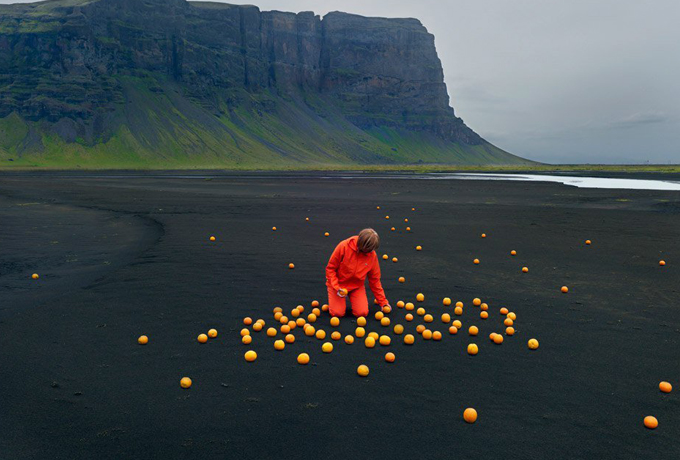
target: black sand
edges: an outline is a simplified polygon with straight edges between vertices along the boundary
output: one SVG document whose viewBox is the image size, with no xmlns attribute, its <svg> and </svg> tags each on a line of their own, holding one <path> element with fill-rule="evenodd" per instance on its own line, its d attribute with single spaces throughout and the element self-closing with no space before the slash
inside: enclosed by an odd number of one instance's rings
<svg viewBox="0 0 680 460">
<path fill-rule="evenodd" d="M 331 180 L 308 178 L 119 178 L 10 175 L 0 176 L 0 459 L 245 458 L 357 458 L 468 459 L 640 458 L 671 459 L 680 458 L 680 246 L 680 193 L 580 189 L 555 184 L 469 181 Z M 445 333 L 442 342 L 425 342 L 419 335 L 411 348 L 389 330 L 396 363 L 384 363 L 385 348 L 335 342 L 333 354 L 321 354 L 321 342 L 295 330 L 296 343 L 277 353 L 265 333 L 254 333 L 252 346 L 241 344 L 242 317 L 263 318 L 273 326 L 272 307 L 288 310 L 316 299 L 325 304 L 324 265 L 337 241 L 372 225 L 384 238 L 380 253 L 398 256 L 399 263 L 382 262 L 383 280 L 390 302 L 413 301 L 417 292 L 426 293 L 425 307 L 436 316 L 432 327 Z M 444 296 L 465 302 L 464 330 L 452 337 L 439 319 Z M 502 332 L 501 305 L 517 313 L 517 334 L 498 346 L 488 341 L 489 332 Z M 490 303 L 490 318 L 482 321 L 471 301 L 476 296 Z M 391 324 L 402 323 L 411 334 L 421 321 L 404 322 L 404 310 L 394 309 Z M 480 419 L 472 426 L 461 420 L 465 407 L 476 407 Z M 220 336 L 201 346 L 195 338 L 215 326 Z M 661 425 L 653 432 L 642 427 L 643 416 L 656 415 Z M 362 362 L 372 369 L 369 378 L 359 378 L 354 371 Z M 312 355 L 310 366 L 297 365 L 296 356 L 303 351 Z M 189 391 L 179 388 L 180 377 L 190 376 L 195 384 Z M 470 358 L 465 350 L 470 341 L 479 344 L 480 354 Z M 354 320 L 344 319 L 339 329 L 344 334 L 354 331 Z M 675 385 L 668 396 L 657 389 L 662 379 Z M 242 359 L 248 348 L 259 352 L 255 364 Z M 527 350 L 528 338 L 540 340 L 538 351 Z M 475 323 L 481 335 L 472 339 L 465 331 Z M 317 322 L 330 334 L 329 318 L 325 315 Z M 145 347 L 135 343 L 141 333 L 151 338 Z M 368 330 L 386 331 L 371 319 Z M 413 232 L 404 232 L 406 216 Z"/>
</svg>

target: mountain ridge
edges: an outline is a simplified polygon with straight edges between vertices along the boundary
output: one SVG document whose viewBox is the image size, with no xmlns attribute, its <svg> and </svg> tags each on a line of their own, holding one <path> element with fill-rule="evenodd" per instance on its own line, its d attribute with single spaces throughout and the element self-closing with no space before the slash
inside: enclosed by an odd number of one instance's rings
<svg viewBox="0 0 680 460">
<path fill-rule="evenodd" d="M 371 164 L 522 164 L 531 163 L 491 145 L 466 126 L 450 106 L 441 63 L 436 52 L 434 38 L 417 19 L 370 18 L 336 11 L 320 17 L 311 12 L 292 13 L 261 10 L 255 6 L 179 0 L 52 0 L 40 3 L 0 6 L 0 161 L 42 166 L 150 167 L 266 167 Z"/>
</svg>

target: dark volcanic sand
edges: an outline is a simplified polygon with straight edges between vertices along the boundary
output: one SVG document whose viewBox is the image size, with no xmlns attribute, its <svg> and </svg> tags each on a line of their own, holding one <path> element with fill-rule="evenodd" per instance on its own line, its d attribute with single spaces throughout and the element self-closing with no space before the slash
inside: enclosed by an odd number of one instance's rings
<svg viewBox="0 0 680 460">
<path fill-rule="evenodd" d="M 213 179 L 69 177 L 49 175 L 0 177 L 0 453 L 2 459 L 247 458 L 379 459 L 624 458 L 676 459 L 680 457 L 680 246 L 680 193 L 577 189 L 555 184 L 484 181 L 328 180 L 307 177 L 259 178 L 222 177 Z M 273 306 L 289 309 L 316 299 L 325 304 L 324 266 L 336 242 L 367 226 L 375 227 L 384 239 L 379 252 L 399 257 L 399 263 L 382 262 L 383 282 L 390 302 L 413 301 L 417 292 L 426 293 L 425 307 L 436 317 L 431 327 L 445 333 L 442 342 L 417 340 L 413 347 L 371 318 L 368 329 L 391 334 L 392 346 L 367 349 L 359 339 L 352 346 L 336 341 L 332 354 L 321 354 L 321 342 L 295 330 L 296 342 L 277 353 L 265 332 L 255 333 L 252 346 L 241 344 L 242 317 L 264 318 L 271 327 Z M 462 332 L 452 337 L 439 319 L 444 296 L 465 302 Z M 498 347 L 489 341 L 489 332 L 502 332 L 501 305 L 517 313 L 516 334 Z M 471 301 L 476 296 L 490 303 L 490 319 L 482 321 Z M 390 317 L 412 333 L 421 321 L 404 322 L 404 311 L 396 308 Z M 465 407 L 476 407 L 480 419 L 472 426 L 461 420 Z M 201 346 L 195 338 L 215 326 L 220 336 Z M 655 415 L 661 425 L 653 432 L 642 427 L 643 416 Z M 676 388 L 669 396 L 658 391 L 658 381 L 669 380 Z M 310 366 L 297 365 L 296 356 L 303 351 L 312 355 Z M 355 320 L 344 318 L 338 330 L 353 334 Z M 242 356 L 249 348 L 258 351 L 258 361 L 248 364 Z M 190 376 L 195 384 L 189 391 L 179 388 L 180 377 Z M 370 366 L 370 377 L 358 378 L 355 370 L 362 363 Z M 477 357 L 465 354 L 469 342 L 480 345 Z M 329 317 L 325 315 L 316 323 L 330 334 Z M 540 340 L 538 351 L 527 350 L 528 338 Z M 476 339 L 466 334 L 472 323 L 481 329 Z M 397 354 L 395 364 L 382 360 L 388 350 Z M 135 343 L 141 333 L 151 338 L 145 347 Z M 405 216 L 414 231 L 405 233 Z"/>
</svg>

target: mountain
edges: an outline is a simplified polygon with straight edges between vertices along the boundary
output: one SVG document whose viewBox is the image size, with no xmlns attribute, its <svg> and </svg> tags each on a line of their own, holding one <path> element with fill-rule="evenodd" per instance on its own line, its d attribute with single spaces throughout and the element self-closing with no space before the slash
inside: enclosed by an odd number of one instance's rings
<svg viewBox="0 0 680 460">
<path fill-rule="evenodd" d="M 451 107 L 433 37 L 417 19 L 368 18 L 334 11 L 321 18 L 311 13 L 261 12 L 257 7 L 181 0 L 56 0 L 30 4 L 0 5 L 0 167 L 17 166 L 128 168 L 269 168 L 388 164 L 523 164 L 530 163 L 490 144 L 465 125 Z"/>
</svg>

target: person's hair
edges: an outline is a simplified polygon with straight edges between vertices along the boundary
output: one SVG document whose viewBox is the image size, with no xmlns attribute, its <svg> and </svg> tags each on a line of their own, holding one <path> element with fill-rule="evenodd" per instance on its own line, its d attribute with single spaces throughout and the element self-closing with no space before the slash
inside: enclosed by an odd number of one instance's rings
<svg viewBox="0 0 680 460">
<path fill-rule="evenodd" d="M 359 250 L 365 253 L 369 253 L 375 250 L 379 247 L 379 236 L 377 232 L 371 228 L 367 228 L 360 231 L 358 237 L 357 245 Z"/>
</svg>

